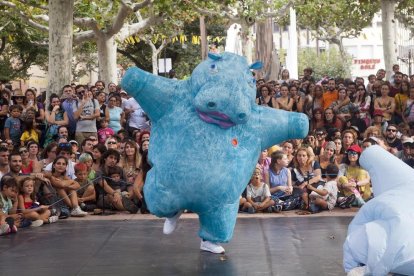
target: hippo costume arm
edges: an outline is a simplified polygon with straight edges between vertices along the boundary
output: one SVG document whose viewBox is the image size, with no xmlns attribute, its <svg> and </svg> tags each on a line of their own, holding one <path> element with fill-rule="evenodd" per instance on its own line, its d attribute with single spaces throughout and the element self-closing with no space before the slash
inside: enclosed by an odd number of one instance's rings
<svg viewBox="0 0 414 276">
<path fill-rule="evenodd" d="M 309 124 L 308 118 L 305 114 L 293 112 L 289 112 L 282 110 L 267 107 L 257 106 L 255 108 L 257 112 L 253 112 L 253 118 L 251 118 L 257 122 L 254 125 L 254 130 L 256 133 L 260 133 L 261 139 L 261 151 L 288 139 L 298 139 L 303 138 L 308 134 Z"/>
<path fill-rule="evenodd" d="M 186 81 L 173 80 L 151 74 L 136 67 L 134 67 L 129 69 L 125 74 L 122 81 L 122 87 L 133 97 L 137 100 L 152 122 L 159 120 L 173 106 L 173 102 L 177 100 L 176 98 L 180 97 L 180 93 L 186 85 Z"/>
<path fill-rule="evenodd" d="M 413 275 L 414 269 L 414 237 L 411 230 L 414 229 L 413 202 L 414 187 L 412 182 L 414 178 L 414 170 L 393 155 L 378 146 L 371 146 L 362 153 L 360 160 L 361 165 L 368 171 L 371 177 L 375 198 L 371 200 L 362 207 L 349 225 L 347 238 L 344 244 L 344 268 L 347 273 L 364 263 L 366 275 L 386 275 L 390 272 L 406 275 Z"/>
</svg>

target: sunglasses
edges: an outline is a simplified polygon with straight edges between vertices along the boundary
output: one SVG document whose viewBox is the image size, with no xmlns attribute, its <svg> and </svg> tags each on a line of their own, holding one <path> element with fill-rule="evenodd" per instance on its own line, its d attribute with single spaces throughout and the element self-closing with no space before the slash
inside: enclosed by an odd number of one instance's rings
<svg viewBox="0 0 414 276">
<path fill-rule="evenodd" d="M 321 136 L 325 134 L 323 132 L 319 132 L 315 134 L 318 136 Z"/>
<path fill-rule="evenodd" d="M 357 156 L 358 154 L 358 153 L 353 151 L 349 151 L 348 154 L 349 155 L 353 156 Z"/>
<path fill-rule="evenodd" d="M 388 129 L 385 131 L 390 132 L 397 132 L 397 130 L 395 129 Z"/>
<path fill-rule="evenodd" d="M 69 143 L 60 143 L 58 146 L 59 148 L 64 149 L 71 149 L 72 147 L 73 146 Z"/>
<path fill-rule="evenodd" d="M 116 142 L 114 141 L 110 141 L 106 144 L 110 145 L 108 144 L 116 144 Z"/>
<path fill-rule="evenodd" d="M 26 153 L 29 151 L 25 149 L 21 150 L 19 150 L 19 153 L 23 154 L 21 153 Z"/>
<path fill-rule="evenodd" d="M 17 100 L 20 99 L 25 99 L 25 97 L 23 96 L 17 96 L 13 98 Z"/>
</svg>

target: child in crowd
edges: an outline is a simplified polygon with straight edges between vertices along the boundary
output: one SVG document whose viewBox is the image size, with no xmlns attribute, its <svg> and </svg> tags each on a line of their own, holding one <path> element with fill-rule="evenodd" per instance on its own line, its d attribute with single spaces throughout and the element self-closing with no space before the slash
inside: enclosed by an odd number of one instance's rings
<svg viewBox="0 0 414 276">
<path fill-rule="evenodd" d="M 84 163 L 79 163 L 74 166 L 76 178 L 75 181 L 79 183 L 80 187 L 81 188 L 76 191 L 77 193 L 79 206 L 85 211 L 93 211 L 96 207 L 96 195 L 94 187 L 92 182 L 88 178 L 88 166 Z"/>
<path fill-rule="evenodd" d="M 100 121 L 100 125 L 101 127 L 98 131 L 98 137 L 99 143 L 100 143 L 104 144 L 107 138 L 114 135 L 114 131 L 110 128 L 108 127 L 109 123 L 110 122 L 106 119 L 104 119 Z"/>
<path fill-rule="evenodd" d="M 20 139 L 21 141 L 21 146 L 24 146 L 27 142 L 31 140 L 37 142 L 35 143 L 39 143 L 39 131 L 35 128 L 33 120 L 30 120 L 26 119 L 23 123 L 23 132 Z"/>
<path fill-rule="evenodd" d="M 337 199 L 338 190 L 337 183 L 336 179 L 337 179 L 339 168 L 334 164 L 329 164 L 326 168 L 326 178 L 327 182 L 323 185 L 320 185 L 316 188 L 308 183 L 307 188 L 311 192 L 309 195 L 309 212 L 316 213 L 322 210 L 331 210 L 335 207 Z"/>
<path fill-rule="evenodd" d="M 17 200 L 17 196 L 18 188 L 17 183 L 15 179 L 11 177 L 3 177 L 1 182 L 0 201 L 0 235 L 4 235 L 12 233 L 17 233 L 17 226 L 19 226 L 22 217 L 20 214 L 16 214 L 18 201 Z"/>
<path fill-rule="evenodd" d="M 256 168 L 253 174 L 249 184 L 247 187 L 247 197 L 246 195 L 247 202 L 243 205 L 242 211 L 246 211 L 246 210 L 250 213 L 261 212 L 265 211 L 269 212 L 273 212 L 272 206 L 276 204 L 271 198 L 270 190 L 268 185 L 263 182 L 261 177 L 262 171 L 258 168 Z"/>
<path fill-rule="evenodd" d="M 79 156 L 79 163 L 82 163 L 86 165 L 87 169 L 87 178 L 89 181 L 93 181 L 96 177 L 96 171 L 92 168 L 93 164 L 93 158 L 91 154 L 87 152 L 83 153 Z"/>
<path fill-rule="evenodd" d="M 20 140 L 22 133 L 21 126 L 22 128 L 20 117 L 23 110 L 22 106 L 18 105 L 13 105 L 9 108 L 10 116 L 10 117 L 6 119 L 4 127 L 4 136 L 6 140 L 12 140 L 14 147 L 17 147 L 21 145 Z"/>
<path fill-rule="evenodd" d="M 123 169 L 117 166 L 113 166 L 115 167 L 110 167 L 108 170 L 108 175 L 111 179 L 111 185 L 116 193 L 120 194 L 122 199 L 122 203 L 123 209 L 127 210 L 129 212 L 134 214 L 138 212 L 138 207 L 136 206 L 132 200 L 133 192 L 131 189 L 130 192 L 125 184 L 127 183 L 122 179 L 123 171 Z M 131 188 L 132 189 L 132 186 L 130 186 Z"/>
<path fill-rule="evenodd" d="M 18 199 L 18 210 L 22 213 L 24 218 L 32 221 L 31 226 L 36 227 L 43 225 L 45 223 L 53 223 L 58 220 L 58 216 L 52 216 L 48 206 L 43 205 L 39 205 L 36 201 L 35 192 L 35 182 L 33 178 L 29 177 L 24 177 L 20 182 L 19 194 Z"/>
</svg>

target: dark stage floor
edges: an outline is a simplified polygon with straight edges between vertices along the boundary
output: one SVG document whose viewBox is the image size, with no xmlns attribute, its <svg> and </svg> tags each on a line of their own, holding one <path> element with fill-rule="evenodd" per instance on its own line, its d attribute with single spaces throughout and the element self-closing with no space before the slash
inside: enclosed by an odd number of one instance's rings
<svg viewBox="0 0 414 276">
<path fill-rule="evenodd" d="M 81 221 L 64 221 L 34 229 L 22 230 L 18 234 L 0 237 L 0 275 L 214 275 L 316 275 L 345 275 L 342 268 L 342 247 L 351 217 L 295 217 L 291 218 L 244 218 L 238 219 L 233 240 L 229 244 L 225 244 L 226 255 L 216 255 L 199 251 L 200 241 L 197 236 L 198 224 L 197 219 L 182 219 L 176 232 L 169 236 L 162 235 L 163 220 L 93 221 L 89 220 Z"/>
</svg>

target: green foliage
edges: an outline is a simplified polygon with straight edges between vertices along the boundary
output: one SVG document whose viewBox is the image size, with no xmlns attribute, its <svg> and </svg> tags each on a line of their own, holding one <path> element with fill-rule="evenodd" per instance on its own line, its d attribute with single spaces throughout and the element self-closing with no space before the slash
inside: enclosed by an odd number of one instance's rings
<svg viewBox="0 0 414 276">
<path fill-rule="evenodd" d="M 398 20 L 407 28 L 411 30 L 411 35 L 414 36 L 414 0 L 402 0 L 397 2 L 397 6 L 395 11 L 395 15 Z"/>
<path fill-rule="evenodd" d="M 322 52 L 318 57 L 315 49 L 309 48 L 299 50 L 298 57 L 299 62 L 298 67 L 299 72 L 303 72 L 303 68 L 309 67 L 313 68 L 315 79 L 320 79 L 326 76 L 337 77 L 341 77 L 346 78 L 351 76 L 351 68 L 352 60 L 351 56 L 347 55 L 345 57 L 341 56 L 340 52 L 335 48 L 331 48 L 327 51 Z"/>
</svg>

